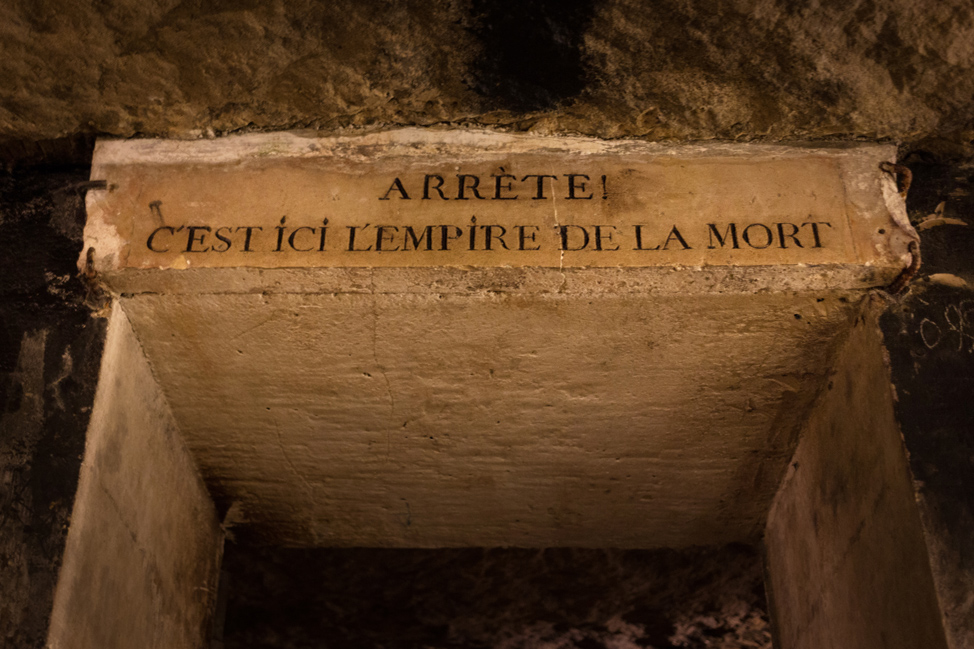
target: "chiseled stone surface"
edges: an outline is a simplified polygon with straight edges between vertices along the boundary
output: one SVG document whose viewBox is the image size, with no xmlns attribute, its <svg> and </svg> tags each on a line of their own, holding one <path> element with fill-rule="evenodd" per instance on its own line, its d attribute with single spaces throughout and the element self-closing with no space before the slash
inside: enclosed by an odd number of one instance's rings
<svg viewBox="0 0 974 649">
<path fill-rule="evenodd" d="M 202 646 L 209 632 L 210 613 L 216 594 L 223 537 L 213 504 L 179 435 L 170 412 L 124 313 L 113 308 L 80 478 L 57 587 L 46 646 L 52 649 L 161 648 L 195 649 Z"/>
<path fill-rule="evenodd" d="M 270 543 L 309 546 L 424 547 L 463 546 L 672 547 L 758 539 L 769 503 L 794 446 L 798 423 L 830 368 L 832 339 L 849 324 L 856 292 L 672 295 L 556 292 L 536 294 L 479 289 L 460 293 L 361 293 L 137 294 L 121 299 L 171 406 L 178 426 L 217 499 L 230 509 L 229 521 Z"/>
<path fill-rule="evenodd" d="M 403 130 L 365 136 L 321 138 L 285 132 L 202 142 L 103 142 L 96 153 L 92 176 L 108 186 L 89 193 L 84 266 L 121 299 L 204 477 L 236 523 L 269 542 L 292 545 L 405 547 L 498 546 L 666 547 L 757 540 L 775 486 L 794 447 L 796 427 L 828 371 L 833 339 L 846 328 L 862 289 L 889 283 L 908 262 L 912 233 L 892 178 L 879 169 L 893 149 L 875 145 L 822 148 L 751 145 L 674 147 L 451 130 Z M 573 251 L 557 235 L 565 223 L 599 236 L 598 224 L 623 242 L 634 224 L 645 224 L 646 250 L 620 246 Z M 401 250 L 392 233 L 439 223 L 462 231 L 458 249 Z M 485 248 L 491 223 L 511 234 L 523 223 L 537 224 L 536 250 Z M 388 224 L 389 239 L 365 239 L 365 223 Z M 441 179 L 456 186 L 423 199 Z M 486 185 L 478 199 L 473 175 Z M 496 193 L 526 197 L 505 202 Z"/>
<path fill-rule="evenodd" d="M 815 649 L 832 646 L 891 649 L 964 647 L 947 643 L 913 485 L 893 407 L 893 401 L 877 318 L 880 308 L 870 308 L 858 319 L 837 357 L 827 385 L 804 424 L 800 442 L 768 516 L 766 536 L 769 596 L 779 649 Z"/>
<path fill-rule="evenodd" d="M 108 188 L 89 192 L 84 264 L 99 272 L 135 269 L 339 267 L 644 267 L 771 266 L 861 267 L 861 287 L 891 281 L 911 260 L 906 245 L 916 239 L 891 176 L 879 168 L 896 154 L 891 146 L 864 145 L 824 148 L 753 145 L 665 146 L 591 139 L 512 136 L 479 131 L 407 129 L 365 136 L 330 138 L 288 133 L 240 136 L 205 142 L 101 141 L 96 150 L 91 177 Z"/>
<path fill-rule="evenodd" d="M 974 8 L 964 0 L 931 3 L 908 0 L 793 3 L 758 0 L 714 3 L 709 0 L 571 2 L 395 1 L 376 3 L 351 0 L 248 3 L 125 0 L 109 6 L 60 1 L 7 0 L 0 8 L 0 136 L 22 140 L 54 138 L 81 132 L 167 136 L 246 129 L 316 128 L 451 123 L 498 125 L 506 128 L 657 139 L 747 138 L 808 139 L 863 137 L 909 139 L 938 134 L 969 142 L 972 125 L 969 107 L 974 87 Z"/>
</svg>

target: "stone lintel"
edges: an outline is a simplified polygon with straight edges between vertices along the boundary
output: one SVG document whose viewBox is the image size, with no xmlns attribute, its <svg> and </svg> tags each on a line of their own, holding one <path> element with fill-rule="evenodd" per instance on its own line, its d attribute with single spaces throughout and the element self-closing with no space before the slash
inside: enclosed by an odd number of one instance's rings
<svg viewBox="0 0 974 649">
<path fill-rule="evenodd" d="M 477 131 L 404 129 L 367 135 L 328 138 L 298 133 L 270 133 L 197 141 L 134 140 L 98 142 L 91 179 L 106 181 L 107 189 L 89 192 L 84 265 L 90 253 L 94 271 L 115 292 L 248 292 L 272 287 L 285 292 L 354 292 L 356 286 L 397 285 L 407 292 L 423 286 L 463 287 L 502 268 L 529 292 L 613 283 L 658 292 L 727 292 L 786 289 L 857 289 L 888 284 L 910 261 L 907 244 L 914 239 L 893 179 L 878 166 L 895 155 L 895 146 L 874 144 L 821 147 L 750 144 L 704 144 L 677 147 L 643 142 L 511 135 Z"/>
</svg>

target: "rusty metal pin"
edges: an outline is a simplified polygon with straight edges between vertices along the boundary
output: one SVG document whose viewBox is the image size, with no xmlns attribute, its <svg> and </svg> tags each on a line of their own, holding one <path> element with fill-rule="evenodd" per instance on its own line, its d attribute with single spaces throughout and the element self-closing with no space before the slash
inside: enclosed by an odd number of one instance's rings
<svg viewBox="0 0 974 649">
<path fill-rule="evenodd" d="M 911 262 L 900 274 L 886 289 L 889 294 L 894 295 L 901 293 L 916 275 L 921 265 L 921 256 L 918 242 L 914 240 L 909 243 L 908 250 L 912 256 Z"/>
<path fill-rule="evenodd" d="M 887 173 L 891 174 L 894 178 L 897 184 L 897 189 L 901 196 L 905 198 L 908 192 L 912 182 L 912 172 L 908 167 L 901 165 L 885 161 L 880 163 L 880 169 Z"/>
</svg>

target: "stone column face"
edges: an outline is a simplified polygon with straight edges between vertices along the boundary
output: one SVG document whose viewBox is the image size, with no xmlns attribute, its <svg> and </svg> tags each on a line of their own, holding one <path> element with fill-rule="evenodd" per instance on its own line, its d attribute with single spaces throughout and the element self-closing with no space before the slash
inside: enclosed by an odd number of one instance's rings
<svg viewBox="0 0 974 649">
<path fill-rule="evenodd" d="M 875 299 L 858 319 L 836 358 L 826 386 L 806 418 L 798 447 L 768 516 L 766 535 L 769 601 L 780 649 L 809 649 L 828 646 L 847 646 L 865 649 L 924 647 L 946 647 L 934 586 L 908 468 L 898 430 L 877 320 L 882 300 Z"/>
<path fill-rule="evenodd" d="M 197 648 L 204 644 L 217 587 L 223 537 L 214 506 L 180 437 L 173 418 L 123 311 L 116 305 L 112 312 L 106 346 L 65 553 L 55 597 L 47 645 L 55 649 L 154 647 Z"/>
<path fill-rule="evenodd" d="M 868 425 L 861 435 L 848 434 L 834 440 L 835 462 L 817 465 L 819 489 L 807 488 L 804 508 L 787 509 L 786 502 L 794 504 L 801 473 L 808 469 L 812 439 L 803 439 L 770 515 L 767 537 L 770 567 L 769 588 L 782 647 L 801 646 L 814 631 L 816 616 L 836 625 L 842 613 L 821 613 L 836 595 L 877 584 L 876 577 L 888 580 L 877 592 L 859 597 L 849 606 L 859 614 L 878 603 L 891 608 L 908 599 L 910 607 L 873 626 L 891 629 L 927 610 L 923 624 L 910 624 L 910 634 L 931 626 L 931 614 L 937 617 L 944 636 L 941 644 L 956 649 L 974 646 L 974 459 L 974 409 L 970 405 L 974 387 L 974 275 L 970 252 L 974 247 L 974 202 L 969 160 L 930 164 L 921 153 L 905 158 L 914 175 L 907 203 L 909 218 L 919 234 L 924 263 L 906 292 L 887 301 L 879 321 L 893 395 L 888 407 L 896 418 L 892 435 L 888 429 L 889 417 L 863 411 L 863 420 L 838 422 L 836 430 L 848 433 L 858 425 Z M 822 557 L 821 527 L 843 510 L 821 506 L 836 499 L 836 478 L 844 473 L 849 487 L 869 474 L 876 478 L 858 488 L 858 499 L 874 498 L 878 509 L 863 521 L 845 555 L 832 551 Z M 855 547 L 877 526 L 888 525 L 896 491 L 876 473 L 881 464 L 861 461 L 870 454 L 876 457 L 885 447 L 886 463 L 896 461 L 908 468 L 909 504 L 904 500 L 902 484 L 898 488 L 902 523 L 869 541 L 869 554 L 857 557 Z M 814 588 L 805 616 L 796 613 L 794 603 L 803 597 L 794 589 L 807 587 L 803 575 L 824 569 L 823 558 L 846 556 L 849 566 L 862 572 L 854 582 L 842 582 L 850 573 L 836 572 L 825 591 Z M 885 385 L 887 379 L 860 371 L 849 388 L 854 393 Z M 863 436 L 874 442 L 858 460 L 849 459 L 856 440 Z M 922 557 L 929 566 L 929 580 L 917 562 Z M 786 523 L 802 530 L 808 527 L 808 534 L 785 530 Z M 865 395 L 854 406 L 859 410 L 870 403 Z M 906 515 L 916 504 L 916 524 Z M 877 345 L 870 339 L 862 347 Z"/>
</svg>

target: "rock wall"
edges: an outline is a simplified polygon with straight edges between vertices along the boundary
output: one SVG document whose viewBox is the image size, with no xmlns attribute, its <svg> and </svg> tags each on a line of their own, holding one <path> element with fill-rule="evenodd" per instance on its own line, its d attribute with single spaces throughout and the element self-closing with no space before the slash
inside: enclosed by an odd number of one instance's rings
<svg viewBox="0 0 974 649">
<path fill-rule="evenodd" d="M 21 647 L 42 646 L 45 637 L 85 443 L 85 433 L 93 399 L 104 334 L 104 321 L 91 315 L 84 303 L 88 291 L 75 274 L 85 213 L 76 185 L 87 178 L 85 169 L 39 171 L 0 176 L 0 428 L 0 646 Z"/>
<path fill-rule="evenodd" d="M 479 124 L 511 129 L 656 139 L 919 139 L 932 136 L 970 142 L 974 125 L 969 107 L 974 87 L 974 7 L 963 0 L 928 3 L 864 0 L 793 3 L 770 0 L 670 0 L 648 3 L 631 0 L 435 0 L 239 2 L 224 0 L 127 0 L 106 5 L 59 1 L 10 0 L 0 7 L 0 81 L 0 136 L 8 140 L 39 140 L 79 134 L 195 136 L 251 129 L 379 127 L 393 125 Z"/>
<path fill-rule="evenodd" d="M 974 391 L 974 269 L 971 253 L 974 248 L 974 165 L 969 161 L 943 161 L 917 150 L 905 160 L 914 169 L 916 179 L 908 201 L 909 215 L 921 234 L 924 264 L 909 293 L 890 307 L 882 321 L 897 398 L 896 412 L 910 459 L 926 541 L 948 638 L 955 648 L 974 646 L 974 599 L 971 594 L 974 575 L 974 410 L 969 402 Z"/>
</svg>

